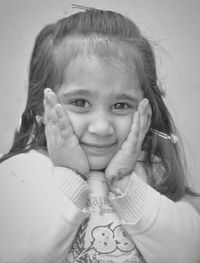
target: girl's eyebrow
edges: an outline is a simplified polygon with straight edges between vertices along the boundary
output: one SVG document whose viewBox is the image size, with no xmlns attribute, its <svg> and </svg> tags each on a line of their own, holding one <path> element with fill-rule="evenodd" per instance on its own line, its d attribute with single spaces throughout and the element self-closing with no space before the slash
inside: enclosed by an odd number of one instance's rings
<svg viewBox="0 0 200 263">
<path fill-rule="evenodd" d="M 77 89 L 79 90 L 70 91 L 63 94 L 62 95 L 62 96 L 66 97 L 81 96 L 91 97 L 90 96 L 98 97 L 98 93 L 99 92 L 85 89 Z M 107 95 L 110 97 L 116 100 L 130 100 L 134 102 L 139 103 L 139 99 L 134 96 L 134 95 L 123 93 L 112 93 Z"/>
<path fill-rule="evenodd" d="M 130 94 L 120 93 L 115 95 L 114 94 L 115 99 L 120 100 L 120 99 L 125 100 L 129 100 L 134 101 L 138 103 L 139 101 L 139 99 L 132 95 Z"/>
<path fill-rule="evenodd" d="M 77 89 L 79 90 L 70 91 L 63 94 L 61 95 L 65 97 L 80 96 L 89 96 L 94 95 L 92 96 L 97 96 L 97 92 L 95 91 L 88 90 L 82 89 Z"/>
</svg>

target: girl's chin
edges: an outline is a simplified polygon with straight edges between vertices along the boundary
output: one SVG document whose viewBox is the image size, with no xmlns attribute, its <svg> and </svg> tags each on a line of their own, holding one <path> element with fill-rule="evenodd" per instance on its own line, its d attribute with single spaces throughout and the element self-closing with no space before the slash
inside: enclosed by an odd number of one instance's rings
<svg viewBox="0 0 200 263">
<path fill-rule="evenodd" d="M 109 158 L 105 158 L 101 157 L 103 158 L 95 157 L 90 157 L 89 159 L 90 169 L 93 170 L 104 170 L 107 166 L 109 163 L 111 159 L 112 158 L 107 159 Z"/>
</svg>

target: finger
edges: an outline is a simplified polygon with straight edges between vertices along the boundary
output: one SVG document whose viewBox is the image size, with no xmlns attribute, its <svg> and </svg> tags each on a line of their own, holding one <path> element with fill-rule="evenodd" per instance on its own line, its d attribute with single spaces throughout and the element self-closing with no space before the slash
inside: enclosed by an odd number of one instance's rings
<svg viewBox="0 0 200 263">
<path fill-rule="evenodd" d="M 58 101 L 57 100 L 57 95 L 51 90 L 48 94 L 49 98 L 48 96 L 51 105 L 54 106 L 55 106 Z"/>
<path fill-rule="evenodd" d="M 147 99 L 145 99 L 147 98 L 143 99 L 140 103 L 138 107 L 140 128 L 140 131 L 138 143 L 139 145 L 142 144 L 143 141 L 147 131 L 148 125 L 148 117 L 149 103 Z"/>
<path fill-rule="evenodd" d="M 50 107 L 47 105 L 45 105 L 44 113 L 45 121 L 46 125 L 48 123 L 54 124 L 52 125 L 56 125 L 56 124 L 58 121 L 58 119 L 56 111 L 56 107 L 54 106 L 50 106 Z"/>
<path fill-rule="evenodd" d="M 148 110 L 148 99 L 147 101 L 146 99 L 142 101 L 141 106 L 141 108 L 140 106 L 138 110 L 139 114 L 140 124 L 140 128 L 142 132 L 145 131 L 146 131 L 147 121 L 148 114 L 147 116 Z"/>
<path fill-rule="evenodd" d="M 49 123 L 45 125 L 45 132 L 46 138 L 48 143 L 52 143 L 56 140 L 54 140 L 55 136 L 55 132 L 54 127 L 56 125 L 52 125 L 51 123 Z"/>
<path fill-rule="evenodd" d="M 56 95 L 51 89 L 47 88 L 44 90 L 44 98 L 45 102 L 49 107 L 54 106 L 55 106 L 55 105 L 57 102 L 57 97 Z"/>
<path fill-rule="evenodd" d="M 44 103 L 44 124 L 46 125 L 47 124 L 50 117 L 49 114 L 49 108 L 45 102 Z"/>
<path fill-rule="evenodd" d="M 47 143 L 50 148 L 53 144 L 53 148 L 54 147 L 63 141 L 60 134 L 60 128 L 59 130 L 58 120 L 56 112 L 55 107 L 50 110 L 50 114 L 49 115 L 50 117 L 48 121 L 45 125 L 45 132 L 47 140 Z"/>
<path fill-rule="evenodd" d="M 47 123 L 49 119 L 50 109 L 51 108 L 49 103 L 48 96 L 48 89 L 45 89 L 44 92 L 44 99 L 43 103 L 44 107 L 44 118 L 45 124 Z"/>
<path fill-rule="evenodd" d="M 55 109 L 55 106 L 57 102 L 57 97 L 55 93 L 50 89 L 46 88 L 44 91 L 44 110 L 45 108 L 44 116 L 45 122 L 51 121 L 55 122 L 57 121 L 57 117 Z"/>
<path fill-rule="evenodd" d="M 53 146 L 56 145 L 56 139 L 57 139 L 56 135 L 55 126 L 50 124 L 51 123 L 49 123 L 45 125 L 45 133 L 47 144 L 47 145 L 48 152 L 51 152 L 51 149 L 55 147 Z"/>
<path fill-rule="evenodd" d="M 128 136 L 124 143 L 123 142 L 122 148 L 123 150 L 131 152 L 134 152 L 136 149 L 137 144 L 139 135 L 140 127 L 139 119 L 139 115 L 138 111 L 136 111 L 133 116 L 133 122 Z"/>
<path fill-rule="evenodd" d="M 50 120 L 51 116 L 51 111 L 52 105 L 50 97 L 51 96 L 50 94 L 51 90 L 47 88 L 44 91 L 44 119 L 46 123 Z"/>
<path fill-rule="evenodd" d="M 58 122 L 58 126 L 60 131 L 60 134 L 63 139 L 66 139 L 73 135 L 73 130 L 68 117 L 66 113 L 65 113 L 63 108 L 62 105 L 58 104 L 56 104 L 56 110 Z"/>
<path fill-rule="evenodd" d="M 49 94 L 51 93 L 51 89 L 47 88 L 44 90 L 44 101 L 45 105 L 50 107 L 51 106 L 50 95 Z"/>
<path fill-rule="evenodd" d="M 138 111 L 140 115 L 147 116 L 148 111 L 149 107 L 149 103 L 148 99 L 144 98 L 145 99 L 141 100 L 138 106 Z"/>
</svg>

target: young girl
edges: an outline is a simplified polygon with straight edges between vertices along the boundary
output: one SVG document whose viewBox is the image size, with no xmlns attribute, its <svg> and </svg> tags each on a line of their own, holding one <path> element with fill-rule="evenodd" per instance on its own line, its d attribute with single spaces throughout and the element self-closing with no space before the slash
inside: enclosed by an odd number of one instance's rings
<svg viewBox="0 0 200 263">
<path fill-rule="evenodd" d="M 176 140 L 177 133 L 171 117 L 163 100 L 162 93 L 158 85 L 154 55 L 150 44 L 133 22 L 120 14 L 91 8 L 62 19 L 56 23 L 48 25 L 39 33 L 35 43 L 30 64 L 28 96 L 26 107 L 22 116 L 21 127 L 16 133 L 10 152 L 2 157 L 0 171 L 0 263 L 57 262 L 99 262 L 196 263 L 200 262 L 200 217 L 193 207 L 187 202 L 188 197 L 194 195 L 187 185 L 185 171 L 180 150 L 180 140 Z"/>
</svg>

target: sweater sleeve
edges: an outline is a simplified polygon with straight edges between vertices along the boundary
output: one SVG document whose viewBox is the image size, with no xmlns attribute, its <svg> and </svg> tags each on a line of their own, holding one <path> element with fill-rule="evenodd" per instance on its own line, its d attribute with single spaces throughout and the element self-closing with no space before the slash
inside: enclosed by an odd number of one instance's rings
<svg viewBox="0 0 200 263">
<path fill-rule="evenodd" d="M 54 167 L 48 158 L 35 152 L 31 152 L 27 154 L 21 154 L 11 158 L 1 164 L 0 169 L 0 262 L 3 263 L 52 263 L 56 262 L 59 263 L 65 262 L 67 254 L 79 226 L 87 214 L 83 211 L 86 204 L 88 189 L 87 183 L 82 180 L 79 176 L 69 169 L 66 168 Z"/>
<path fill-rule="evenodd" d="M 111 202 L 118 214 L 124 227 L 131 237 L 145 259 L 147 263 L 200 263 L 200 216 L 192 206 L 187 202 L 183 200 L 176 202 L 174 202 L 159 193 L 133 173 L 130 178 L 129 183 L 124 194 L 116 197 L 112 195 L 109 197 Z"/>
</svg>

